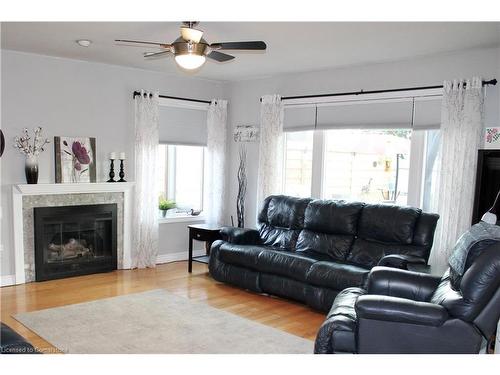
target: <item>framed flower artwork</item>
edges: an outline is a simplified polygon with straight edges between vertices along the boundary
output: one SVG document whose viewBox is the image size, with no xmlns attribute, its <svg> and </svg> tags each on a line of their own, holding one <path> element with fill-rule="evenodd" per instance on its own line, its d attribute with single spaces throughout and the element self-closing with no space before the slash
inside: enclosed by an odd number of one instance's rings
<svg viewBox="0 0 500 375">
<path fill-rule="evenodd" d="M 500 127 L 487 127 L 485 130 L 484 148 L 487 149 L 500 149 Z"/>
<path fill-rule="evenodd" d="M 56 183 L 85 183 L 96 182 L 96 171 L 95 154 L 96 145 L 95 138 L 75 137 L 54 137 L 55 161 L 56 172 L 55 177 Z"/>
</svg>

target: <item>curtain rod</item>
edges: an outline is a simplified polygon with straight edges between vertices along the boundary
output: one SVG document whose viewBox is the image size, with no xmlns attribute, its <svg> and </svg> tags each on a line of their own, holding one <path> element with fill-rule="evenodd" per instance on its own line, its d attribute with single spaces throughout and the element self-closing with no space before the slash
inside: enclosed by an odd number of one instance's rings
<svg viewBox="0 0 500 375">
<path fill-rule="evenodd" d="M 436 89 L 443 88 L 443 85 L 436 85 L 434 86 L 425 86 L 417 87 L 399 88 L 393 89 L 375 90 L 371 90 L 367 91 L 363 90 L 352 92 L 344 92 L 325 94 L 307 95 L 282 97 L 281 100 L 304 99 L 310 98 L 329 97 L 343 96 L 354 95 L 373 94 L 391 92 L 411 91 L 431 89 Z M 487 81 L 483 80 L 482 83 L 483 86 L 488 85 L 493 85 L 493 86 L 497 84 L 497 79 L 492 79 Z M 262 101 L 262 98 L 259 100 Z"/>
<path fill-rule="evenodd" d="M 163 95 L 159 95 L 160 98 L 172 99 L 185 101 L 203 103 L 210 104 L 211 102 L 212 101 L 196 99 L 179 97 Z M 134 99 L 137 95 L 138 96 L 142 94 L 138 91 L 134 91 L 133 96 Z"/>
</svg>

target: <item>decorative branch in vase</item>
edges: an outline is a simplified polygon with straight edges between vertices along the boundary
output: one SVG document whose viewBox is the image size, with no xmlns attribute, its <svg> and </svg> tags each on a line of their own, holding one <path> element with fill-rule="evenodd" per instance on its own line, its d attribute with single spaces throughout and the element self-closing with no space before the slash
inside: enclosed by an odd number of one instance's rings
<svg viewBox="0 0 500 375">
<path fill-rule="evenodd" d="M 258 128 L 251 125 L 237 125 L 234 131 L 234 141 L 239 143 L 239 164 L 237 173 L 238 191 L 236 202 L 236 204 L 238 227 L 245 227 L 245 203 L 247 188 L 247 173 L 246 169 L 247 165 L 247 154 L 246 143 L 252 143 L 258 141 Z"/>
<path fill-rule="evenodd" d="M 243 228 L 245 224 L 245 200 L 247 187 L 246 166 L 246 158 L 247 154 L 246 149 L 244 145 L 240 145 L 239 154 L 239 164 L 237 176 L 238 183 L 237 206 L 237 215 L 238 227 Z"/>
<path fill-rule="evenodd" d="M 38 181 L 38 155 L 45 150 L 44 146 L 51 142 L 46 138 L 42 138 L 42 128 L 37 126 L 34 130 L 34 136 L 32 142 L 27 128 L 24 128 L 23 133 L 20 137 L 14 137 L 14 147 L 26 156 L 25 165 L 25 171 L 26 179 L 28 184 L 36 184 Z"/>
</svg>

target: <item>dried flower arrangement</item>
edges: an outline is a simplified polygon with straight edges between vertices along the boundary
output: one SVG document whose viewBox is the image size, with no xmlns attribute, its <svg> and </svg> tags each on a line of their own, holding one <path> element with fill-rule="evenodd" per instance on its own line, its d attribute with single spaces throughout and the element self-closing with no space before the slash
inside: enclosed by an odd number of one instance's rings
<svg viewBox="0 0 500 375">
<path fill-rule="evenodd" d="M 32 141 L 27 128 L 23 128 L 23 134 L 19 137 L 14 137 L 14 147 L 26 156 L 25 169 L 26 180 L 28 184 L 36 184 L 38 181 L 38 155 L 45 150 L 45 145 L 51 142 L 47 138 L 42 138 L 42 128 L 37 126 L 34 130 L 34 136 Z"/>
<path fill-rule="evenodd" d="M 32 144 L 31 139 L 27 128 L 24 128 L 22 137 L 15 137 L 14 142 L 14 147 L 18 149 L 22 153 L 26 155 L 26 157 L 34 157 L 38 156 L 41 152 L 45 151 L 44 146 L 50 142 L 46 137 L 45 140 L 42 136 L 42 128 L 37 126 L 34 130 L 34 136 Z"/>
</svg>

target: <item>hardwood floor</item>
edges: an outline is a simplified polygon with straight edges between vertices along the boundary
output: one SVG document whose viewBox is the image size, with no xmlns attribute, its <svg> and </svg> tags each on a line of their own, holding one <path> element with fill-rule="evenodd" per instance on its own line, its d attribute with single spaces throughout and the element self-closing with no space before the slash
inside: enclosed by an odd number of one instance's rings
<svg viewBox="0 0 500 375">
<path fill-rule="evenodd" d="M 18 313 L 38 310 L 149 290 L 161 288 L 180 296 L 205 302 L 211 306 L 272 327 L 309 339 L 313 340 L 325 316 L 304 305 L 281 299 L 257 294 L 214 281 L 208 274 L 206 264 L 193 263 L 193 274 L 188 274 L 186 261 L 160 265 L 155 269 L 131 270 L 121 270 L 107 273 L 42 282 L 38 282 L 1 288 L 1 320 L 25 337 L 34 345 L 48 352 L 56 351 L 50 344 L 11 317 Z"/>
</svg>

